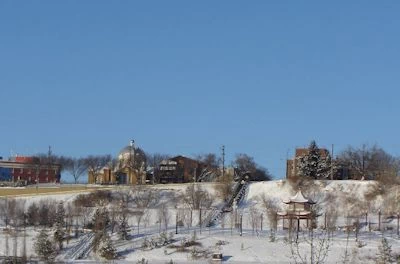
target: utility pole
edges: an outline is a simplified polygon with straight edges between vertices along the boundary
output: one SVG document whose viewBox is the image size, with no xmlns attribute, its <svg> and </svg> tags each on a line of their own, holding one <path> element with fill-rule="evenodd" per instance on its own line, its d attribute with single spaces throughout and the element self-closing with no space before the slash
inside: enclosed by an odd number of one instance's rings
<svg viewBox="0 0 400 264">
<path fill-rule="evenodd" d="M 332 144 L 331 147 L 331 165 L 330 163 L 331 169 L 331 180 L 335 179 L 334 178 L 333 175 L 333 171 L 334 155 L 334 144 Z"/>
<path fill-rule="evenodd" d="M 47 166 L 47 170 L 46 175 L 50 174 L 49 173 L 51 168 L 52 160 L 52 150 L 50 144 L 48 147 L 48 155 Z M 48 176 L 46 178 L 46 182 L 48 182 Z"/>
<path fill-rule="evenodd" d="M 221 150 L 222 148 L 222 179 L 224 179 L 225 173 L 225 147 L 223 144 Z"/>
<path fill-rule="evenodd" d="M 51 158 L 52 154 L 52 150 L 50 144 L 48 147 L 48 162 L 49 164 L 52 163 Z"/>
</svg>

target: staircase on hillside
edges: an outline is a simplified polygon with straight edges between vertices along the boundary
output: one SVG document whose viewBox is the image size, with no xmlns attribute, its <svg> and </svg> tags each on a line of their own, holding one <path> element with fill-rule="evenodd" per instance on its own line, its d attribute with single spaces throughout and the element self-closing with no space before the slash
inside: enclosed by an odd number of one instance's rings
<svg viewBox="0 0 400 264">
<path fill-rule="evenodd" d="M 197 179 L 197 182 L 212 182 L 216 180 L 217 176 L 215 172 L 207 170 L 208 169 L 203 169 L 201 172 L 201 173 Z"/>
<path fill-rule="evenodd" d="M 234 203 L 238 206 L 247 193 L 248 180 L 249 176 L 248 173 L 243 173 L 239 178 L 233 189 L 233 193 L 231 197 L 228 201 L 222 208 L 218 210 L 214 210 L 208 215 L 206 219 L 206 220 L 202 222 L 207 226 L 211 226 L 215 225 L 218 220 L 220 220 L 223 214 L 230 211 Z"/>
</svg>

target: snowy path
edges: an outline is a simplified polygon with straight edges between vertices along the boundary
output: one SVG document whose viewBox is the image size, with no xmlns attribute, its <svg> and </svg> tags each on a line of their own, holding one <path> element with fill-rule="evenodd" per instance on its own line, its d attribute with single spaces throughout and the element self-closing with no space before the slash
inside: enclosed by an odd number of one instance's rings
<svg viewBox="0 0 400 264">
<path fill-rule="evenodd" d="M 91 250 L 91 247 L 92 241 L 94 237 L 94 233 L 91 232 L 82 236 L 75 246 L 71 247 L 64 256 L 63 259 L 67 260 L 68 261 L 72 261 L 78 259 L 83 259 L 87 258 Z"/>
</svg>

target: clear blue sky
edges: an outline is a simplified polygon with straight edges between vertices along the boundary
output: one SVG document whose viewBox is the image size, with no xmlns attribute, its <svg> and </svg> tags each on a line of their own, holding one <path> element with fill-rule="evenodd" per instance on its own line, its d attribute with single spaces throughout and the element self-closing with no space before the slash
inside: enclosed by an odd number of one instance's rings
<svg viewBox="0 0 400 264">
<path fill-rule="evenodd" d="M 145 151 L 188 155 L 210 152 L 219 152 L 222 144 L 226 145 L 227 159 L 231 160 L 235 153 L 249 153 L 261 165 L 267 168 L 278 178 L 285 176 L 285 161 L 288 151 L 291 156 L 296 146 L 305 146 L 314 138 L 320 146 L 334 145 L 337 152 L 350 144 L 357 146 L 363 143 L 378 144 L 394 155 L 400 155 L 399 93 L 400 73 L 400 1 L 274 1 L 97 1 L 0 1 L 0 155 L 7 158 L 11 153 L 30 154 L 47 151 L 48 144 L 52 146 L 54 153 L 77 156 L 92 154 L 115 154 L 133 138 Z"/>
</svg>

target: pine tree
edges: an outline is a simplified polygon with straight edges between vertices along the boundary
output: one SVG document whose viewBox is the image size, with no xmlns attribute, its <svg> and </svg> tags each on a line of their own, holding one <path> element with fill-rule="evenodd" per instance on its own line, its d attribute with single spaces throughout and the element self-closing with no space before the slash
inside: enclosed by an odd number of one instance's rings
<svg viewBox="0 0 400 264">
<path fill-rule="evenodd" d="M 317 145 L 313 139 L 310 144 L 308 148 L 308 153 L 298 158 L 297 162 L 298 172 L 298 176 L 307 177 L 311 179 L 325 179 L 329 177 L 330 170 L 331 166 L 331 158 L 329 154 L 325 157 L 320 156 L 320 150 Z"/>
<path fill-rule="evenodd" d="M 65 221 L 65 211 L 63 203 L 59 203 L 57 209 L 55 220 L 56 229 L 54 233 L 54 239 L 58 244 L 58 248 L 61 250 L 63 246 L 63 242 L 65 235 L 64 227 Z"/>
<path fill-rule="evenodd" d="M 382 238 L 381 243 L 381 244 L 378 248 L 377 259 L 377 263 L 380 264 L 394 263 L 394 258 L 392 254 L 392 250 L 391 247 L 386 239 L 387 238 Z"/>
<path fill-rule="evenodd" d="M 55 220 L 56 225 L 60 225 L 62 228 L 65 224 L 65 209 L 63 204 L 62 202 L 58 204 L 56 213 Z"/>
<path fill-rule="evenodd" d="M 34 248 L 37 255 L 43 260 L 47 262 L 51 262 L 55 259 L 56 255 L 56 250 L 52 242 L 48 237 L 48 235 L 45 230 L 41 230 L 41 231 L 38 236 L 37 235 L 36 241 L 34 244 Z"/>
<path fill-rule="evenodd" d="M 93 238 L 92 244 L 93 250 L 96 252 L 98 248 L 101 243 L 105 238 L 106 234 L 106 228 L 109 223 L 109 219 L 108 212 L 105 207 L 104 209 L 97 208 L 94 215 L 92 220 L 93 224 L 93 230 L 95 233 L 94 240 Z"/>
<path fill-rule="evenodd" d="M 102 257 L 109 260 L 114 259 L 117 257 L 116 249 L 115 248 L 112 244 L 110 237 L 107 234 L 106 236 L 105 234 L 103 243 L 100 249 L 100 253 Z"/>
</svg>

